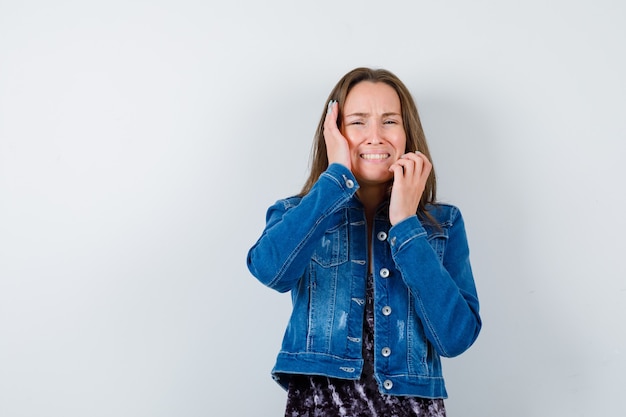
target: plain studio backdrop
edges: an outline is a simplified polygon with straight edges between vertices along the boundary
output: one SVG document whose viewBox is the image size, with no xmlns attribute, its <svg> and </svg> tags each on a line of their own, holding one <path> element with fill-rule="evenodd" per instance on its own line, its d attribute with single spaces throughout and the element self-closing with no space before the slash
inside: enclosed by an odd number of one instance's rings
<svg viewBox="0 0 626 417">
<path fill-rule="evenodd" d="M 330 89 L 343 74 L 358 66 L 384 67 L 396 73 L 414 93 L 438 172 L 440 199 L 460 206 L 465 216 L 484 323 L 482 334 L 469 352 L 443 363 L 450 396 L 446 403 L 450 417 L 624 416 L 626 379 L 625 156 L 626 128 L 626 3 L 617 0 L 531 1 L 264 1 L 220 2 L 193 0 L 131 1 L 1 1 L 0 6 L 0 415 L 4 417 L 279 416 L 284 412 L 285 392 L 269 378 L 290 310 L 290 298 L 261 286 L 245 266 L 246 252 L 263 230 L 266 208 L 279 198 L 298 193 L 307 174 L 312 137 Z"/>
</svg>

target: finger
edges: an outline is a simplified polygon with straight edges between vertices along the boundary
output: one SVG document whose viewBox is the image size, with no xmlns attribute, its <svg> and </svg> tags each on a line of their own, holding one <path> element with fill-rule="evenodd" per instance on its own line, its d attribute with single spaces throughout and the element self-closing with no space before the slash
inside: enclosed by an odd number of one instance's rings
<svg viewBox="0 0 626 417">
<path fill-rule="evenodd" d="M 327 107 L 327 114 L 330 113 L 331 113 L 334 102 L 334 100 L 330 100 Z"/>
<path fill-rule="evenodd" d="M 328 105 L 323 128 L 323 133 L 325 141 L 341 141 L 342 135 L 337 126 L 338 109 L 338 105 L 336 101 L 331 100 Z"/>
<path fill-rule="evenodd" d="M 334 100 L 330 100 L 328 104 L 325 118 L 324 127 L 330 130 L 337 127 L 337 111 L 338 103 Z"/>
<path fill-rule="evenodd" d="M 401 156 L 401 158 L 409 160 L 416 162 L 428 160 L 421 152 L 417 151 L 413 152 L 409 152 Z"/>
<path fill-rule="evenodd" d="M 410 177 L 414 174 L 415 170 L 415 163 L 411 160 L 410 159 L 401 157 L 396 163 L 402 167 L 403 173 L 406 178 Z"/>
<path fill-rule="evenodd" d="M 422 161 L 421 176 L 425 177 L 429 176 L 432 169 L 432 162 L 423 154 L 418 152 L 417 156 L 420 157 L 421 161 Z"/>
<path fill-rule="evenodd" d="M 404 154 L 398 161 L 405 167 L 406 175 L 413 175 L 422 171 L 423 163 L 422 159 L 413 153 Z"/>
<path fill-rule="evenodd" d="M 427 158 L 427 156 L 419 151 L 414 151 L 416 152 L 412 153 L 415 157 L 419 158 L 424 164 L 426 166 L 430 166 L 432 165 L 431 161 Z"/>
<path fill-rule="evenodd" d="M 393 172 L 394 176 L 394 180 L 397 180 L 403 178 L 404 174 L 404 167 L 396 161 L 396 162 L 392 164 L 389 168 L 389 171 Z"/>
<path fill-rule="evenodd" d="M 403 155 L 403 159 L 407 159 L 415 162 L 415 171 L 421 175 L 428 175 L 432 168 L 432 164 L 424 154 L 418 151 L 412 152 Z"/>
</svg>

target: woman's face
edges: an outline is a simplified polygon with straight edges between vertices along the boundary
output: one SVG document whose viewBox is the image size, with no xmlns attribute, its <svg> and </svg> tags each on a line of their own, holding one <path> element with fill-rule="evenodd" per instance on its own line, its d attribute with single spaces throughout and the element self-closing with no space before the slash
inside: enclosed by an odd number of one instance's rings
<svg viewBox="0 0 626 417">
<path fill-rule="evenodd" d="M 362 185 L 382 185 L 393 179 L 393 173 L 389 171 L 389 167 L 405 153 L 406 145 L 406 135 L 403 124 L 400 100 L 395 90 L 385 83 L 364 81 L 359 83 L 352 88 L 346 98 L 343 109 L 342 133 L 348 141 L 351 154 L 352 171 L 358 181 Z"/>
</svg>

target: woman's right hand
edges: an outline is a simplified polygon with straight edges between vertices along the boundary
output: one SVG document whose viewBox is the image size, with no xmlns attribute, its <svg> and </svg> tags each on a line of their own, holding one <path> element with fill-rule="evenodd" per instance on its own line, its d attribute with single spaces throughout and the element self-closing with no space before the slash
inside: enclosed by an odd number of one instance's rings
<svg viewBox="0 0 626 417">
<path fill-rule="evenodd" d="M 337 126 L 338 110 L 338 103 L 332 99 L 328 105 L 328 109 L 325 119 L 323 132 L 326 145 L 329 164 L 336 163 L 342 164 L 351 170 L 351 163 L 350 152 L 347 139 L 343 136 Z"/>
</svg>

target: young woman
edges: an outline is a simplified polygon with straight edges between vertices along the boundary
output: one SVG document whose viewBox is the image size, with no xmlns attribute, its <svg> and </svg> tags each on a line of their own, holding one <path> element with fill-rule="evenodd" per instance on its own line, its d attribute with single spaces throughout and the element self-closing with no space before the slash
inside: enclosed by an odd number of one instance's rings
<svg viewBox="0 0 626 417">
<path fill-rule="evenodd" d="M 289 392 L 285 416 L 445 416 L 443 400 L 447 396 L 439 358 L 459 355 L 472 345 L 480 331 L 479 303 L 469 260 L 469 251 L 462 216 L 457 207 L 436 202 L 436 182 L 430 156 L 415 104 L 405 85 L 390 71 L 357 68 L 344 76 L 333 89 L 316 133 L 311 172 L 300 194 L 277 202 L 268 209 L 266 229 L 248 254 L 247 263 L 252 274 L 269 287 L 282 292 L 292 291 L 293 310 L 272 375 Z"/>
</svg>

